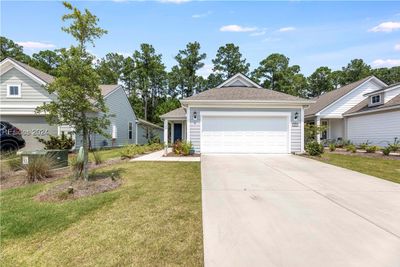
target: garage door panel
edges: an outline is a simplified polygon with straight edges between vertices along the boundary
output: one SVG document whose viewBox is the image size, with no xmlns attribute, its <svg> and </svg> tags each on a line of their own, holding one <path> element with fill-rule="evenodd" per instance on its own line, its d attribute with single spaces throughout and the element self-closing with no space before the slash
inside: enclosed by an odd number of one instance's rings
<svg viewBox="0 0 400 267">
<path fill-rule="evenodd" d="M 202 153 L 288 153 L 289 140 L 288 131 L 288 124 L 287 117 L 229 117 L 225 116 L 209 117 L 204 116 L 202 121 L 201 144 L 201 149 Z"/>
</svg>

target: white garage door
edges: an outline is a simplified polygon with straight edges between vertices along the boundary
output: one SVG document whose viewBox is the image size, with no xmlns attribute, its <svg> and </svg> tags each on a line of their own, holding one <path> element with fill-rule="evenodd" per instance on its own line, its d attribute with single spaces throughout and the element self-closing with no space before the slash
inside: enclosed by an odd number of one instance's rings
<svg viewBox="0 0 400 267">
<path fill-rule="evenodd" d="M 201 144 L 201 152 L 204 153 L 289 153 L 289 142 L 288 117 L 278 116 L 264 116 L 266 117 L 256 116 L 202 116 Z"/>
</svg>

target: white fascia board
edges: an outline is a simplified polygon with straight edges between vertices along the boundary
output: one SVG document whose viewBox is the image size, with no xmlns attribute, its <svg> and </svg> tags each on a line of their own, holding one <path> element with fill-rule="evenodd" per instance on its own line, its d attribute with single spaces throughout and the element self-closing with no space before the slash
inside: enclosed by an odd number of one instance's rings
<svg viewBox="0 0 400 267">
<path fill-rule="evenodd" d="M 240 106 L 244 106 L 265 105 L 295 105 L 299 106 L 308 105 L 314 103 L 315 103 L 315 101 L 307 100 L 298 100 L 294 101 L 280 100 L 255 100 L 251 101 L 235 100 L 181 100 L 182 105 L 198 106 L 209 105 L 218 106 L 231 105 Z"/>
<path fill-rule="evenodd" d="M 8 59 L 3 60 L 0 65 L 0 69 L 2 69 L 5 64 L 12 64 L 14 67 L 15 68 L 29 77 L 33 80 L 41 85 L 47 85 L 47 83 L 27 70 L 14 62 L 11 60 L 7 58 Z"/>
<path fill-rule="evenodd" d="M 400 88 L 400 84 L 394 86 L 384 89 L 385 90 L 380 89 L 366 94 L 363 95 L 365 96 L 369 96 L 377 94 L 380 94 Z"/>
<path fill-rule="evenodd" d="M 365 81 L 361 84 L 341 97 L 337 99 L 318 112 L 314 115 L 316 116 L 320 116 L 323 111 L 329 108 L 335 104 L 342 99 L 346 97 L 350 94 L 355 90 L 357 89 L 366 83 L 374 79 L 378 81 L 379 81 L 384 84 L 383 82 L 382 82 L 378 79 L 374 77 L 372 77 Z"/>
<path fill-rule="evenodd" d="M 220 88 L 229 83 L 233 80 L 239 77 L 244 79 L 246 81 L 253 85 L 254 85 L 254 87 L 258 88 L 262 88 L 262 87 L 247 77 L 243 74 L 242 73 L 238 73 L 236 74 L 222 83 L 215 88 Z"/>
<path fill-rule="evenodd" d="M 399 109 L 400 109 L 400 105 L 395 105 L 397 106 L 394 106 L 383 108 L 371 110 L 367 111 L 359 112 L 352 113 L 343 115 L 343 117 L 347 117 L 361 115 L 373 113 L 375 113 L 394 110 Z"/>
</svg>

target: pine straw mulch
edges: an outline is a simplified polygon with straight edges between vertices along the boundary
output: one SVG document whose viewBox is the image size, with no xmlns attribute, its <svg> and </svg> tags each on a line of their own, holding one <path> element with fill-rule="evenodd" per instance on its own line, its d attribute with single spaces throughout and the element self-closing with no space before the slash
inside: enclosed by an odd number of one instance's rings
<svg viewBox="0 0 400 267">
<path fill-rule="evenodd" d="M 196 153 L 192 155 L 188 155 L 176 154 L 174 152 L 170 152 L 165 156 L 168 157 L 200 157 L 200 154 L 196 154 Z"/>
<path fill-rule="evenodd" d="M 363 150 L 357 150 L 357 152 L 355 153 L 353 153 L 341 148 L 338 148 L 334 151 L 330 151 L 327 149 L 325 149 L 325 153 L 336 154 L 346 155 L 353 156 L 359 156 L 369 158 L 389 159 L 390 160 L 400 160 L 400 154 L 398 153 L 391 153 L 390 155 L 386 156 L 380 151 L 376 151 L 375 153 L 367 153 Z"/>
</svg>

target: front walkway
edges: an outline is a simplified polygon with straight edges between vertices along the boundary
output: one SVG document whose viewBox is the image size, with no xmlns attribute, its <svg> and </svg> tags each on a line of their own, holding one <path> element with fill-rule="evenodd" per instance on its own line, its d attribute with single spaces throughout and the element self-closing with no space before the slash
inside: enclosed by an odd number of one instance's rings
<svg viewBox="0 0 400 267">
<path fill-rule="evenodd" d="M 131 160 L 129 161 L 159 161 L 184 162 L 200 162 L 200 157 L 183 157 L 185 156 L 179 157 L 164 157 L 164 150 L 160 150 L 155 152 L 138 157 Z"/>
<path fill-rule="evenodd" d="M 201 165 L 205 267 L 216 266 L 284 266 L 289 267 L 298 266 L 315 267 L 360 266 L 367 267 L 400 266 L 400 185 L 381 179 L 298 156 L 288 155 L 202 155 Z"/>
</svg>

